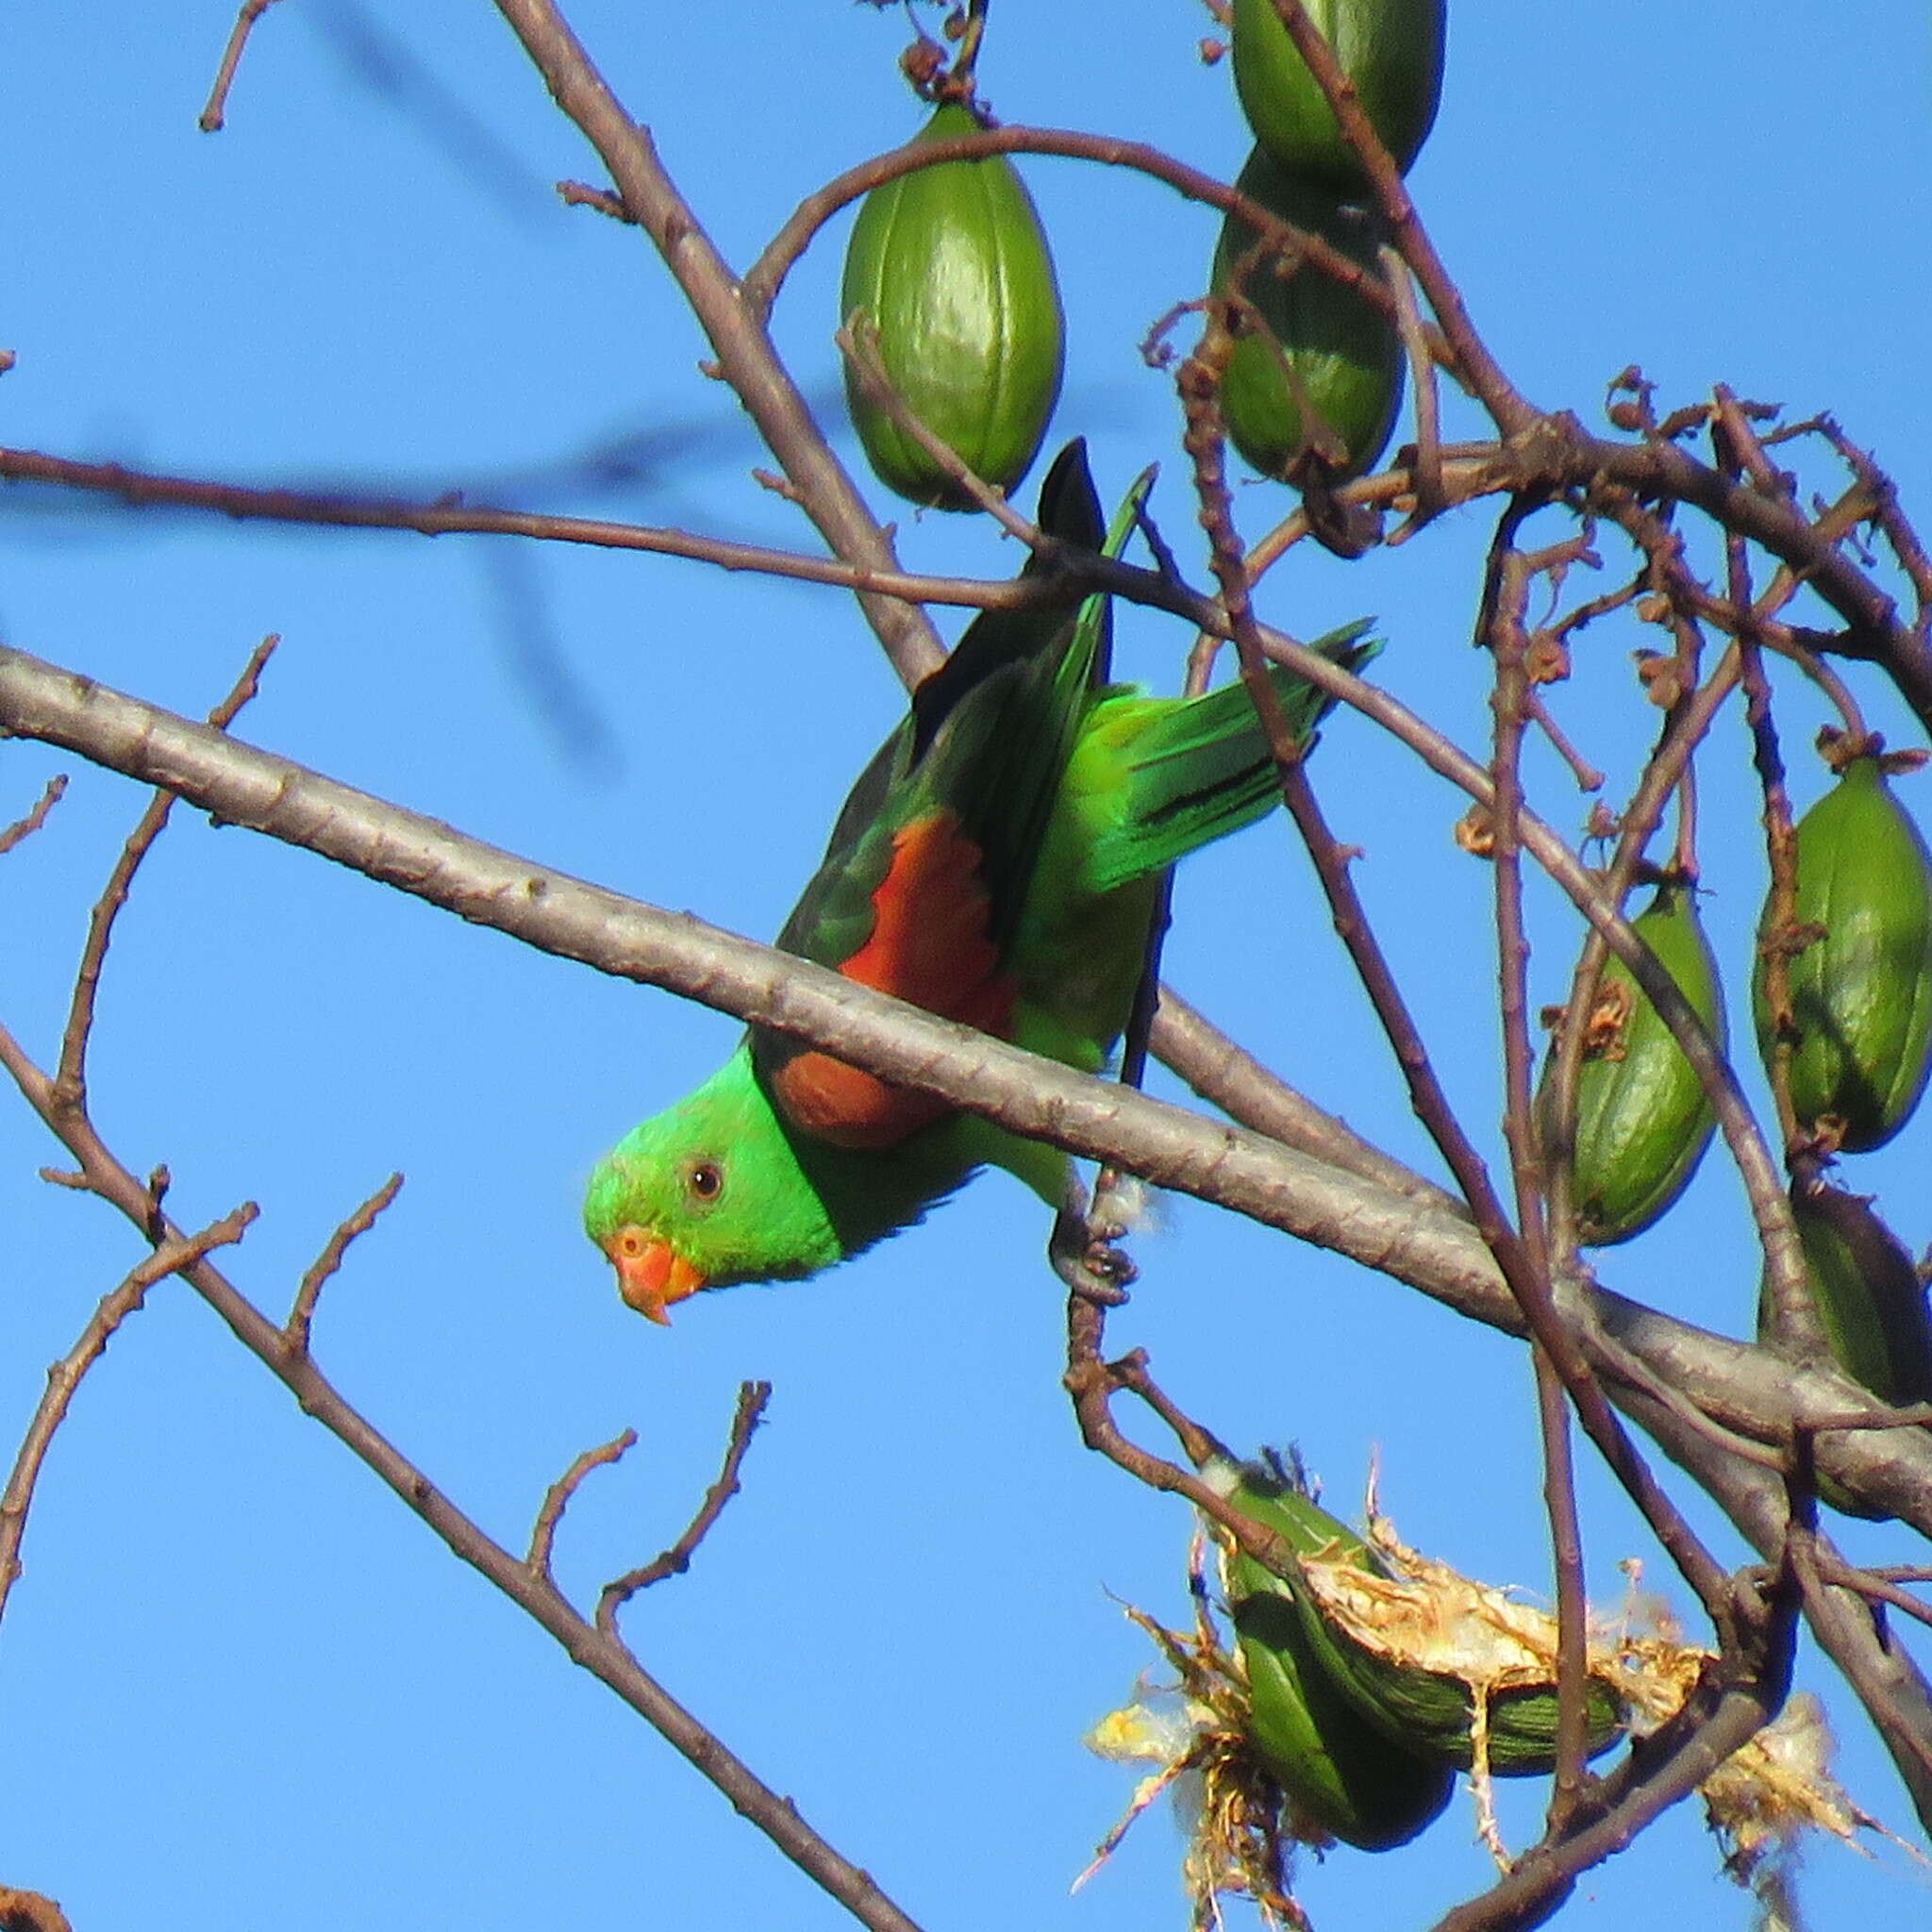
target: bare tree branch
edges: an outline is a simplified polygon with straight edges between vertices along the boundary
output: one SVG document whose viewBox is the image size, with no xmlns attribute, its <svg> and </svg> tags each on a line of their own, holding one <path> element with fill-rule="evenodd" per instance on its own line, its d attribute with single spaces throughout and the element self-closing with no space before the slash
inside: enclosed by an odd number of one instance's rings
<svg viewBox="0 0 1932 1932">
<path fill-rule="evenodd" d="M 320 1255 L 301 1280 L 283 1331 L 291 1351 L 306 1354 L 309 1346 L 313 1319 L 322 1290 L 340 1268 L 350 1243 L 373 1227 L 377 1218 L 392 1204 L 402 1188 L 404 1176 L 397 1172 L 335 1229 Z"/>
<path fill-rule="evenodd" d="M 121 1324 L 142 1306 L 150 1288 L 168 1275 L 185 1272 L 217 1247 L 237 1241 L 258 1211 L 252 1203 L 241 1207 L 195 1235 L 171 1239 L 134 1268 L 121 1283 L 103 1297 L 70 1350 L 48 1370 L 47 1386 L 29 1424 L 0 1500 L 0 1616 L 4 1613 L 12 1586 L 22 1573 L 19 1552 L 44 1457 L 86 1372 L 103 1354 Z"/>
<path fill-rule="evenodd" d="M 633 1595 L 673 1575 L 685 1574 L 694 1553 L 739 1489 L 739 1474 L 771 1395 L 773 1386 L 764 1380 L 741 1383 L 721 1474 L 708 1490 L 697 1512 L 675 1542 L 651 1561 L 608 1583 L 600 1593 L 595 1615 L 599 1629 L 614 1632 L 617 1613 Z"/>
<path fill-rule="evenodd" d="M 285 1330 L 268 1320 L 206 1257 L 173 1263 L 247 1350 L 291 1391 L 303 1409 L 358 1457 L 463 1561 L 477 1571 L 542 1626 L 571 1657 L 653 1726 L 794 1863 L 873 1932 L 918 1932 L 918 1927 L 872 1880 L 806 1823 L 794 1802 L 773 1790 L 648 1674 L 618 1637 L 580 1616 L 549 1578 L 489 1537 L 324 1378 L 308 1353 L 291 1351 Z M 80 1186 L 115 1208 L 169 1251 L 185 1243 L 179 1231 L 157 1213 L 152 1190 L 123 1166 L 104 1143 L 82 1108 L 65 1100 L 8 1033 L 0 1028 L 0 1059 L 27 1101 L 80 1165 Z"/>
<path fill-rule="evenodd" d="M 547 0 L 497 0 L 499 9 L 520 39 L 558 105 L 583 133 L 609 170 L 625 208 L 655 243 L 713 347 L 719 370 L 758 426 L 806 511 L 838 557 L 875 572 L 897 568 L 890 538 L 873 519 L 844 466 L 839 462 L 734 276 L 662 166 L 645 127 L 619 102 L 556 7 Z M 908 683 L 938 666 L 941 649 L 923 610 L 896 601 L 862 595 L 860 605 L 891 661 Z"/>
<path fill-rule="evenodd" d="M 885 1076 L 929 1091 L 1009 1127 L 1232 1209 L 1371 1266 L 1491 1326 L 1520 1334 L 1522 1321 L 1482 1241 L 1468 1223 L 1247 1132 L 1094 1079 L 893 1001 L 796 958 L 541 868 L 214 731 L 0 647 L 0 727 L 65 746 L 145 783 L 163 785 L 217 817 L 294 843 L 542 950 L 671 991 L 816 1045 Z M 1861 1412 L 1860 1391 L 1827 1370 L 1807 1371 L 1600 1291 L 1594 1304 L 1609 1333 L 1723 1424 L 1765 1441 L 1782 1441 L 1806 1415 Z M 1820 1464 L 1857 1495 L 1932 1534 L 1932 1438 L 1911 1442 L 1911 1433 L 1828 1439 Z"/>
</svg>

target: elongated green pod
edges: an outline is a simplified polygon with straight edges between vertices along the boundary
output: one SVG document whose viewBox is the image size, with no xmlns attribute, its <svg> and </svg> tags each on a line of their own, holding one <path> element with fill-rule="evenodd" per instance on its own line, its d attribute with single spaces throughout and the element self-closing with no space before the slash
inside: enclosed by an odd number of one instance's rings
<svg viewBox="0 0 1932 1932">
<path fill-rule="evenodd" d="M 1251 1743 L 1290 1801 L 1299 1820 L 1359 1849 L 1380 1852 L 1408 1842 L 1442 1812 L 1454 1789 L 1453 1772 L 1396 1745 L 1362 1719 L 1316 1659 L 1287 1586 L 1262 1566 L 1237 1551 L 1229 1560 L 1230 1609 L 1248 1686 Z M 1299 1493 L 1255 1470 L 1244 1471 L 1228 1498 L 1237 1508 L 1298 1544 L 1325 1548 L 1324 1523 L 1367 1560 L 1361 1542 Z"/>
<path fill-rule="evenodd" d="M 1572 1175 L 1579 1241 L 1585 1245 L 1609 1245 L 1629 1239 L 1657 1222 L 1687 1185 L 1710 1141 L 1715 1118 L 1696 1075 L 1660 1016 L 1622 962 L 1611 957 L 1601 973 L 1578 1081 Z M 1694 888 L 1668 882 L 1632 923 L 1722 1048 L 1725 1039 L 1724 1010 L 1717 967 L 1696 914 Z M 1539 1106 L 1546 1147 L 1553 1138 L 1547 1070 Z"/>
<path fill-rule="evenodd" d="M 1812 1296 L 1833 1355 L 1847 1374 L 1883 1401 L 1899 1407 L 1932 1401 L 1932 1322 L 1928 1322 L 1926 1293 L 1909 1253 L 1872 1209 L 1869 1200 L 1820 1182 L 1791 1187 L 1791 1208 L 1806 1257 Z"/>
<path fill-rule="evenodd" d="M 841 291 L 841 318 L 859 310 L 876 331 L 878 357 L 894 390 L 919 418 L 988 482 L 1010 491 L 1034 460 L 1059 392 L 1065 334 L 1054 264 L 1032 199 L 1008 158 L 998 156 L 916 170 L 874 189 L 860 208 L 847 249 Z M 957 509 L 976 508 L 865 391 L 856 371 L 847 366 L 846 390 L 850 413 L 874 472 L 892 490 L 919 505 Z M 919 138 L 954 139 L 978 130 L 979 122 L 963 105 L 939 107 Z"/>
<path fill-rule="evenodd" d="M 1846 1152 L 1873 1149 L 1890 1140 L 1913 1113 L 1932 1068 L 1932 858 L 1922 832 L 1893 793 L 1878 756 L 1854 758 L 1835 785 L 1803 816 L 1796 828 L 1796 925 L 1823 929 L 1788 964 L 1794 1041 L 1790 1062 L 1790 1099 L 1801 1129 L 1830 1134 Z M 1762 948 L 1754 985 L 1754 1008 L 1760 1051 L 1771 1067 L 1776 1043 Z"/>
<path fill-rule="evenodd" d="M 1387 1573 L 1359 1537 L 1289 1484 L 1272 1486 L 1251 1470 L 1229 1500 L 1283 1536 L 1296 1553 L 1295 1575 L 1282 1580 L 1250 1558 L 1237 1558 L 1230 1574 L 1256 1594 L 1271 1593 L 1293 1606 L 1305 1642 L 1298 1662 L 1304 1684 L 1322 1684 L 1339 1694 L 1385 1741 L 1441 1771 L 1471 1768 L 1474 1760 L 1475 1691 L 1469 1677 L 1407 1659 L 1398 1635 L 1385 1645 L 1368 1641 L 1331 1613 L 1304 1562 L 1325 1566 L 1332 1575 L 1349 1568 L 1378 1578 Z M 1487 1761 L 1492 1774 L 1505 1776 L 1546 1774 L 1554 1769 L 1558 1703 L 1552 1660 L 1548 1679 L 1499 1683 L 1487 1693 Z M 1608 1680 L 1592 1674 L 1588 1685 L 1586 1747 L 1592 1757 L 1615 1743 L 1626 1723 L 1623 1700 Z M 1476 1657 L 1466 1668 L 1476 1674 L 1485 1660 Z M 1456 1579 L 1466 1599 L 1473 1587 Z"/>
<path fill-rule="evenodd" d="M 1375 131 L 1406 174 L 1435 121 L 1441 95 L 1446 30 L 1446 0 L 1306 0 L 1308 15 L 1334 53 Z M 1242 110 L 1257 139 L 1281 164 L 1306 178 L 1357 192 L 1367 181 L 1358 158 L 1341 134 L 1332 109 L 1270 0 L 1233 0 L 1232 19 L 1233 74 Z"/>
<path fill-rule="evenodd" d="M 1232 321 L 1236 336 L 1221 385 L 1221 413 L 1239 452 L 1260 474 L 1291 482 L 1307 481 L 1306 465 L 1318 453 L 1330 481 L 1359 475 L 1376 461 L 1391 438 L 1402 400 L 1407 360 L 1393 322 L 1370 300 L 1310 266 L 1284 275 L 1279 255 L 1255 254 L 1257 231 L 1232 215 L 1224 225 L 1213 264 L 1213 289 L 1243 297 L 1254 312 L 1238 311 Z M 1351 259 L 1374 269 L 1379 230 L 1374 217 L 1339 206 L 1329 192 L 1299 185 L 1258 147 L 1244 165 L 1236 186 L 1272 213 L 1324 239 Z"/>
<path fill-rule="evenodd" d="M 1467 1678 L 1402 1660 L 1358 1638 L 1325 1613 L 1318 1597 L 1306 1589 L 1294 1597 L 1314 1657 L 1357 1710 L 1387 1737 L 1443 1764 L 1466 1771 L 1474 1763 L 1475 1691 Z M 1487 1694 L 1488 1768 L 1498 1776 L 1547 1775 L 1555 1770 L 1559 1703 L 1553 1667 L 1549 1681 L 1496 1687 Z M 1586 1752 L 1593 1757 L 1616 1744 L 1627 1720 L 1622 1699 L 1607 1679 L 1592 1675 L 1587 1683 Z"/>
</svg>

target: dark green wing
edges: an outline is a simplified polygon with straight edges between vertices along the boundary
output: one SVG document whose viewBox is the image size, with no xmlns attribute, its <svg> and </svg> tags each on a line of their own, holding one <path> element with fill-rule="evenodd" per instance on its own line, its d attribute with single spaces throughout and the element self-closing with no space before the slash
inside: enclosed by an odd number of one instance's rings
<svg viewBox="0 0 1932 1932">
<path fill-rule="evenodd" d="M 990 937 L 1002 948 L 1016 923 L 1054 796 L 1108 638 L 1105 598 L 980 613 L 945 663 L 916 689 L 909 715 L 868 764 L 838 816 L 823 860 L 777 938 L 780 948 L 840 968 L 864 945 L 875 924 L 874 897 L 893 869 L 895 833 L 931 813 L 950 810 L 958 819 L 959 835 L 980 853 L 979 880 L 988 899 Z M 1082 548 L 1098 549 L 1105 538 L 1082 441 L 1062 450 L 1042 484 L 1039 518 L 1042 529 Z M 1029 556 L 1022 578 L 1041 575 L 1039 561 Z"/>
</svg>

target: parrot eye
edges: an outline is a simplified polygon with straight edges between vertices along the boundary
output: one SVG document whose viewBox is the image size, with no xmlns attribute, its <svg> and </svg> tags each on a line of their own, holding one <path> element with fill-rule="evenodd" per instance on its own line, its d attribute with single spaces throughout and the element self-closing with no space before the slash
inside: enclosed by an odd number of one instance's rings
<svg viewBox="0 0 1932 1932">
<path fill-rule="evenodd" d="M 700 1202 L 708 1203 L 717 1200 L 724 1189 L 724 1174 L 719 1165 L 713 1161 L 701 1159 L 692 1164 L 687 1173 L 687 1185 L 691 1195 Z"/>
</svg>

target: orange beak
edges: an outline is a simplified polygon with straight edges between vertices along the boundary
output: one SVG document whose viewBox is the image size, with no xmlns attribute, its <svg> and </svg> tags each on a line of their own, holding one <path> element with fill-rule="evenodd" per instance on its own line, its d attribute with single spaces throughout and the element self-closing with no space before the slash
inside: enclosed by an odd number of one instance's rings
<svg viewBox="0 0 1932 1932">
<path fill-rule="evenodd" d="M 668 1243 L 633 1224 L 619 1229 L 605 1248 L 617 1272 L 620 1294 L 625 1304 L 654 1323 L 668 1325 L 667 1307 L 707 1287 L 707 1277 L 673 1251 Z"/>
</svg>

